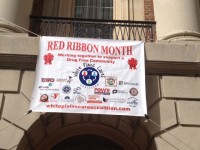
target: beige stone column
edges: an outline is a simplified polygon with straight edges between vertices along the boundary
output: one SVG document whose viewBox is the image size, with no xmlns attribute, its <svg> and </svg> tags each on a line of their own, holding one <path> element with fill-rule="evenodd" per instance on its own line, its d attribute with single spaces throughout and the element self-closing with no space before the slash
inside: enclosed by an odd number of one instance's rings
<svg viewBox="0 0 200 150">
<path fill-rule="evenodd" d="M 144 1 L 142 0 L 114 0 L 113 3 L 113 19 L 116 20 L 121 20 L 140 21 L 144 21 Z M 132 30 L 130 29 L 126 30 L 128 29 L 124 27 L 115 27 L 113 37 L 115 39 L 122 39 L 121 37 L 123 36 L 125 40 L 130 40 L 135 38 L 130 33 L 131 37 L 128 36 L 128 31 L 129 33 L 134 32 L 135 29 L 132 28 Z M 138 36 L 138 35 L 135 35 L 137 40 Z M 140 30 L 139 32 L 141 32 Z"/>
<path fill-rule="evenodd" d="M 144 19 L 144 1 L 140 0 L 114 0 L 113 3 L 113 19 L 116 20 L 138 20 L 143 21 Z"/>
<path fill-rule="evenodd" d="M 161 39 L 167 35 L 171 35 L 171 37 L 185 36 L 189 35 L 192 36 L 193 34 L 191 33 L 200 32 L 200 13 L 199 0 L 170 0 L 154 0 L 155 18 L 155 19 L 157 23 L 157 35 L 158 39 Z"/>
<path fill-rule="evenodd" d="M 29 16 L 31 12 L 33 0 L 0 0 L 0 18 L 3 18 L 13 23 L 23 27 L 27 29 L 28 29 L 29 23 Z M 3 22 L 0 22 L 0 27 L 2 23 Z"/>
<path fill-rule="evenodd" d="M 128 7 L 128 0 L 114 0 L 114 5 L 113 3 L 114 7 L 113 12 L 114 19 L 118 20 L 122 20 L 122 17 L 124 20 L 128 20 L 128 11 L 124 11 L 128 9 L 127 5 Z"/>
</svg>

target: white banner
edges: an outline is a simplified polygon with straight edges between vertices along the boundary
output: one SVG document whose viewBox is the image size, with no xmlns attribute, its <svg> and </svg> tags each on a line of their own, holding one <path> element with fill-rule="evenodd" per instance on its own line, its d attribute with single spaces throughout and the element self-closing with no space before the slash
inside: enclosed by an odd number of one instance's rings
<svg viewBox="0 0 200 150">
<path fill-rule="evenodd" d="M 40 42 L 40 49 L 37 62 L 35 82 L 32 97 L 30 110 L 37 112 L 56 112 L 77 113 L 100 114 L 124 115 L 135 116 L 144 116 L 147 112 L 146 103 L 145 80 L 144 53 L 144 43 L 140 41 L 125 41 L 102 39 L 70 38 L 64 37 L 41 37 Z"/>
</svg>

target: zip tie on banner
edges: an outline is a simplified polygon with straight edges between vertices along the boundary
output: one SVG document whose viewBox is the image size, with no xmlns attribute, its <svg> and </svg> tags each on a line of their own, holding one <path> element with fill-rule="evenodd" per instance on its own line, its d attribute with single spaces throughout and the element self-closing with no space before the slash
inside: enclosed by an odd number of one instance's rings
<svg viewBox="0 0 200 150">
<path fill-rule="evenodd" d="M 165 129 L 164 129 L 159 125 L 151 119 L 150 118 L 146 113 L 145 116 L 146 120 L 143 121 L 146 122 L 150 121 L 155 125 L 165 132 L 166 133 L 167 133 L 183 144 L 191 150 L 195 150 L 194 149 L 184 142 L 178 138 L 176 137 Z M 176 146 L 176 148 L 177 148 L 177 147 Z"/>
<path fill-rule="evenodd" d="M 17 27 L 23 30 L 29 32 L 27 33 L 31 33 L 37 36 L 42 36 L 40 35 L 35 33 L 29 30 L 22 27 L 11 22 L 5 19 L 0 17 L 0 20 L 2 20 L 8 23 L 9 25 L 10 23 L 13 27 Z"/>
<path fill-rule="evenodd" d="M 32 113 L 32 110 L 29 110 L 28 112 L 23 115 L 25 116 L 29 114 Z"/>
<path fill-rule="evenodd" d="M 146 114 L 143 116 L 147 119 L 143 121 L 145 122 L 146 124 L 149 120 L 150 119 L 148 115 Z"/>
</svg>

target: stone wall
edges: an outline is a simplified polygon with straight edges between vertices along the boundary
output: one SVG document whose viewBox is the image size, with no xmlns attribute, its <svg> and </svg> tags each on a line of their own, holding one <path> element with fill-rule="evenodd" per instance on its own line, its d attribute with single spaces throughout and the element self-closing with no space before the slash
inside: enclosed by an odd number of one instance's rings
<svg viewBox="0 0 200 150">
<path fill-rule="evenodd" d="M 36 57 L 38 49 L 38 38 L 11 36 L 0 37 L 0 120 L 0 149 L 18 149 L 22 150 L 33 149 L 41 149 L 45 146 L 49 148 L 58 141 L 70 136 L 80 134 L 96 134 L 107 137 L 118 143 L 128 150 L 136 149 L 145 150 L 175 150 L 177 149 L 186 150 L 190 149 L 199 150 L 200 146 L 199 140 L 200 138 L 200 120 L 198 116 L 200 115 L 200 95 L 198 89 L 200 89 L 200 69 L 199 65 L 200 59 L 199 55 L 200 49 L 199 43 L 168 43 L 164 42 L 150 43 L 145 43 L 146 63 L 146 81 L 147 99 L 148 113 L 150 120 L 146 122 L 146 118 L 138 117 L 115 116 L 101 115 L 67 114 L 57 113 L 31 113 L 21 118 L 29 109 L 32 89 L 34 81 Z M 15 43 L 14 45 L 9 43 Z"/>
<path fill-rule="evenodd" d="M 23 0 L 1 0 L 0 3 L 0 20 L 2 20 L 2 18 L 7 20 L 24 28 L 28 29 L 29 23 L 29 16 L 32 8 L 33 0 L 27 0 L 29 1 Z M 1 26 L 1 21 L 0 24 Z"/>
</svg>

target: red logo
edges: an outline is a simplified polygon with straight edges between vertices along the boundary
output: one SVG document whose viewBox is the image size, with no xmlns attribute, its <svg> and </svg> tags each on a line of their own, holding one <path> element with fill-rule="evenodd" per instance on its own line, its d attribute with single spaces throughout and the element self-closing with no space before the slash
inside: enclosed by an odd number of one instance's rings
<svg viewBox="0 0 200 150">
<path fill-rule="evenodd" d="M 40 97 L 40 102 L 48 102 L 49 98 L 47 94 L 42 94 Z"/>
<path fill-rule="evenodd" d="M 44 56 L 45 63 L 43 64 L 47 65 L 47 64 L 51 65 L 52 63 L 53 58 L 54 60 L 54 56 L 50 53 L 46 54 Z"/>
<path fill-rule="evenodd" d="M 134 58 L 132 58 L 128 60 L 129 68 L 129 69 L 133 70 L 132 69 L 136 70 L 136 65 L 137 67 L 138 61 Z"/>
<path fill-rule="evenodd" d="M 53 99 L 59 98 L 58 97 L 59 93 L 54 93 L 51 95 Z"/>
<path fill-rule="evenodd" d="M 52 93 L 51 96 L 51 102 L 57 102 L 59 97 L 59 93 Z"/>
<path fill-rule="evenodd" d="M 108 88 L 95 88 L 94 91 L 95 94 L 101 94 L 106 95 L 110 95 L 110 89 Z"/>
<path fill-rule="evenodd" d="M 42 78 L 42 82 L 54 82 L 54 78 Z"/>
<path fill-rule="evenodd" d="M 102 103 L 102 100 L 100 100 L 100 96 L 98 95 L 88 95 L 88 99 L 87 103 Z"/>
</svg>

